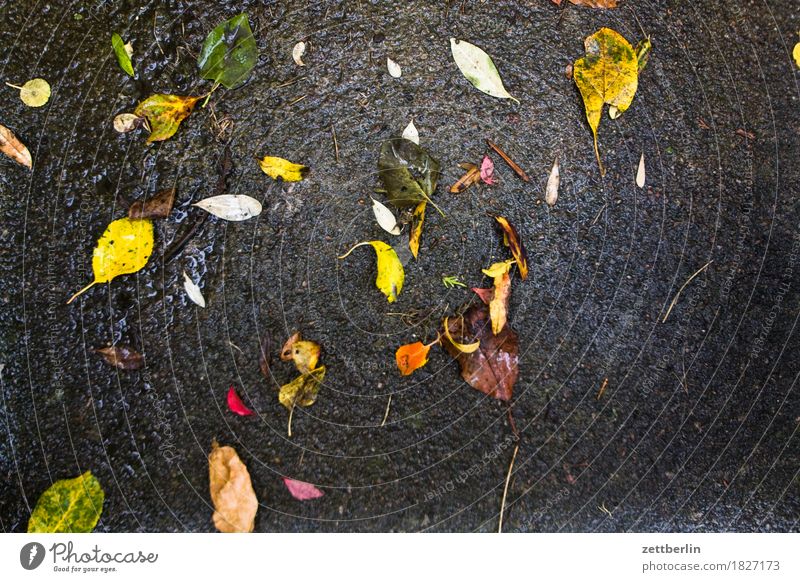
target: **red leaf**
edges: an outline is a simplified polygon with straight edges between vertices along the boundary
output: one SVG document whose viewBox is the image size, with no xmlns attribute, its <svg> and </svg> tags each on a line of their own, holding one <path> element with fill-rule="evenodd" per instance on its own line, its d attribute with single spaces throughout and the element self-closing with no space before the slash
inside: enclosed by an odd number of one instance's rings
<svg viewBox="0 0 800 582">
<path fill-rule="evenodd" d="M 243 416 L 249 416 L 254 414 L 254 412 L 246 406 L 238 395 L 233 385 L 231 385 L 227 394 L 227 403 L 230 410 L 236 414 Z"/>
<path fill-rule="evenodd" d="M 497 181 L 494 176 L 494 166 L 493 162 L 489 156 L 485 155 L 482 161 L 480 171 L 480 175 L 481 179 L 485 184 L 489 185 L 493 185 L 497 183 Z"/>
<path fill-rule="evenodd" d="M 483 302 L 488 305 L 491 301 L 494 295 L 494 288 L 472 288 L 472 291 L 476 293 Z"/>
<path fill-rule="evenodd" d="M 291 495 L 296 499 L 302 501 L 323 497 L 324 493 L 313 485 L 309 483 L 291 479 L 286 477 L 282 477 L 284 482 Z"/>
</svg>

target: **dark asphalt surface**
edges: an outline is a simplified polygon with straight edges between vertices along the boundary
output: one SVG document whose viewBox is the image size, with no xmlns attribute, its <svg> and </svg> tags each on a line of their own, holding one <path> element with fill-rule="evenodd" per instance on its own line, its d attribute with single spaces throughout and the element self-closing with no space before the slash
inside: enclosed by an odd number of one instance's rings
<svg viewBox="0 0 800 582">
<path fill-rule="evenodd" d="M 516 224 L 529 250 L 532 277 L 514 281 L 510 321 L 520 336 L 521 372 L 512 407 L 522 441 L 508 492 L 504 531 L 797 531 L 800 403 L 798 345 L 800 89 L 791 51 L 800 31 L 800 13 L 785 1 L 623 3 L 618 11 L 560 8 L 545 0 L 477 2 L 220 2 L 0 2 L 0 80 L 18 83 L 41 75 L 54 87 L 48 106 L 27 109 L 8 86 L 0 89 L 0 120 L 28 144 L 36 162 L 33 172 L 0 158 L 0 365 L 0 529 L 24 532 L 32 506 L 51 482 L 92 469 L 107 493 L 99 531 L 212 531 L 206 458 L 213 439 L 235 447 L 249 468 L 260 504 L 255 531 L 494 531 L 513 445 L 505 407 L 465 385 L 449 356 L 434 348 L 429 365 L 407 379 L 399 376 L 392 357 L 397 345 L 434 336 L 438 318 L 470 299 L 470 291 L 442 287 L 441 275 L 458 275 L 471 286 L 488 284 L 479 269 L 507 256 L 489 213 L 501 213 Z M 397 303 L 389 305 L 374 285 L 374 258 L 368 248 L 336 260 L 355 241 L 390 238 L 374 223 L 369 206 L 380 144 L 414 118 L 423 145 L 442 162 L 443 176 L 435 199 L 448 217 L 429 211 L 419 260 L 406 263 L 406 285 Z M 220 90 L 165 143 L 148 147 L 143 132 L 118 135 L 112 118 L 154 92 L 201 95 L 211 84 L 199 79 L 194 56 L 213 25 L 242 11 L 249 12 L 262 56 L 248 84 L 231 92 Z M 604 114 L 599 140 L 608 175 L 599 177 L 578 91 L 563 71 L 583 53 L 583 39 L 605 25 L 635 43 L 647 32 L 654 48 L 632 107 L 614 123 Z M 172 185 L 179 189 L 174 213 L 157 225 L 156 252 L 144 271 L 95 288 L 69 307 L 66 298 L 89 281 L 92 247 L 108 222 L 124 215 L 130 202 Z M 296 328 L 323 346 L 328 374 L 316 405 L 295 412 L 292 439 L 286 437 L 287 414 L 258 370 L 259 343 L 271 338 L 273 355 Z M 213 193 L 217 162 L 228 139 L 235 164 L 227 192 L 253 195 L 265 205 L 260 218 L 236 224 L 209 218 L 171 262 L 164 255 L 201 212 L 189 204 Z M 450 36 L 474 42 L 492 55 L 518 105 L 486 96 L 466 83 L 449 56 Z M 458 162 L 481 160 L 487 136 L 502 145 L 533 177 L 526 185 L 496 158 L 500 184 L 453 196 L 445 190 L 460 174 Z M 307 180 L 294 186 L 277 184 L 261 173 L 253 158 L 267 153 L 303 162 L 313 169 Z M 146 354 L 146 370 L 118 373 L 91 351 L 113 342 L 128 343 Z M 108 40 L 115 30 L 134 42 L 135 81 L 118 69 Z M 327 495 L 302 504 L 288 496 L 281 475 L 316 483 Z M 543 203 L 544 185 L 554 157 L 561 161 L 562 191 L 553 210 Z M 258 415 L 243 419 L 228 412 L 224 395 L 232 383 Z M 182 292 L 182 271 L 201 282 L 209 308 L 197 309 Z M 647 158 L 647 188 L 636 189 L 633 176 L 642 150 Z M 293 379 L 293 367 L 277 360 L 272 369 L 277 384 Z M 301 69 L 290 58 L 299 39 L 310 44 Z M 662 324 L 672 299 L 691 275 L 714 261 L 686 287 Z M 400 80 L 388 77 L 387 55 L 404 68 Z M 390 394 L 387 425 L 380 427 Z"/>
</svg>

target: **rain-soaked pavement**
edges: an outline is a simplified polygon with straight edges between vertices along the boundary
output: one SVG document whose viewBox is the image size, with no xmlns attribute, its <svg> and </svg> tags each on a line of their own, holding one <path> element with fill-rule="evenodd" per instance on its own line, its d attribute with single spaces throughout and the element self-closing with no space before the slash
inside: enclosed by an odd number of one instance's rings
<svg viewBox="0 0 800 582">
<path fill-rule="evenodd" d="M 142 2 L 0 2 L 0 80 L 14 83 L 45 76 L 54 90 L 45 108 L 27 109 L 8 86 L 0 89 L 0 120 L 28 144 L 35 159 L 33 172 L 0 159 L 0 351 L 1 357 L 0 528 L 23 532 L 36 498 L 54 481 L 91 469 L 107 492 L 99 531 L 212 531 L 206 457 L 213 439 L 235 447 L 249 468 L 260 504 L 255 531 L 493 531 L 513 445 L 506 407 L 465 385 L 447 354 L 434 348 L 429 365 L 405 379 L 398 374 L 392 353 L 402 343 L 434 337 L 437 319 L 471 298 L 469 290 L 444 288 L 442 275 L 458 275 L 471 286 L 488 284 L 479 269 L 507 256 L 490 214 L 502 214 L 515 223 L 528 247 L 532 275 L 523 283 L 515 277 L 510 318 L 520 336 L 521 362 L 512 411 L 522 438 L 508 493 L 504 531 L 798 530 L 798 281 L 800 244 L 798 70 L 789 55 L 800 31 L 800 13 L 786 1 L 622 3 L 620 10 L 559 9 L 547 0 L 463 2 L 167 1 Z M 390 238 L 375 224 L 370 208 L 380 143 L 414 119 L 424 146 L 442 161 L 443 175 L 435 200 L 447 217 L 429 211 L 419 260 L 406 262 L 406 286 L 394 305 L 374 287 L 374 255 L 364 249 L 339 262 L 336 257 L 357 241 Z M 211 86 L 197 75 L 196 54 L 213 25 L 242 11 L 249 13 L 262 56 L 248 84 L 234 91 L 217 90 L 206 109 L 197 109 L 171 140 L 149 147 L 142 132 L 115 134 L 111 119 L 153 93 L 202 94 Z M 599 142 L 608 174 L 600 178 L 578 92 L 564 69 L 583 53 L 583 39 L 605 25 L 635 42 L 649 33 L 654 48 L 631 109 L 613 123 L 604 115 Z M 108 222 L 124 215 L 130 202 L 172 185 L 179 191 L 174 213 L 157 224 L 156 251 L 144 271 L 95 288 L 67 307 L 66 299 L 90 280 L 92 247 Z M 296 329 L 322 344 L 328 373 L 317 404 L 294 412 L 292 439 L 286 437 L 287 414 L 258 370 L 259 345 L 271 340 L 274 383 L 292 379 L 292 367 L 276 358 L 281 343 Z M 259 218 L 232 224 L 211 217 L 192 229 L 202 212 L 190 204 L 213 193 L 226 141 L 234 164 L 227 192 L 252 195 L 265 205 Z M 465 81 L 450 58 L 450 36 L 474 42 L 491 54 L 517 104 L 484 96 Z M 496 157 L 500 184 L 451 195 L 446 188 L 460 176 L 459 162 L 480 161 L 488 137 L 502 145 L 533 178 L 524 184 Z M 303 162 L 312 169 L 307 181 L 291 186 L 270 181 L 253 160 L 268 153 Z M 91 350 L 116 341 L 145 352 L 146 369 L 127 373 L 109 367 Z M 135 81 L 118 69 L 108 39 L 115 30 L 134 43 Z M 326 494 L 303 504 L 288 496 L 282 475 L 316 483 Z M 561 163 L 562 187 L 556 207 L 543 204 L 544 182 L 556 156 Z M 242 418 L 228 412 L 224 394 L 233 383 L 258 416 Z M 201 282 L 208 309 L 189 303 L 182 289 L 182 271 Z M 647 159 L 647 187 L 637 190 L 633 176 L 642 151 Z M 304 69 L 293 64 L 290 50 L 299 39 L 308 43 Z M 402 65 L 403 77 L 393 80 L 386 71 L 387 55 Z M 664 323 L 669 306 L 687 278 L 711 261 L 682 291 Z"/>
</svg>

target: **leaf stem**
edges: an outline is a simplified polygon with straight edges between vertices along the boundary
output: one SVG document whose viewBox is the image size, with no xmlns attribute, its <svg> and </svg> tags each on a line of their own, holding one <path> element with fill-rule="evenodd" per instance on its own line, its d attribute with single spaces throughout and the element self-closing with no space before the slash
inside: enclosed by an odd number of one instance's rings
<svg viewBox="0 0 800 582">
<path fill-rule="evenodd" d="M 600 170 L 601 176 L 605 176 L 606 172 L 601 160 L 599 152 L 597 134 L 595 131 L 594 136 L 594 148 L 598 165 Z"/>
<path fill-rule="evenodd" d="M 205 100 L 201 106 L 201 108 L 205 108 L 211 96 L 214 92 L 220 85 L 220 83 L 219 82 L 215 82 L 208 94 L 206 96 Z"/>
<path fill-rule="evenodd" d="M 98 281 L 92 281 L 92 282 L 80 290 L 71 297 L 67 302 L 67 305 L 71 303 L 79 296 L 95 285 Z"/>
<path fill-rule="evenodd" d="M 295 407 L 294 403 L 290 409 L 290 413 L 288 419 L 288 428 L 287 426 L 288 437 L 291 438 L 292 436 L 292 424 L 293 412 Z"/>
<path fill-rule="evenodd" d="M 356 244 L 348 251 L 344 254 L 340 256 L 336 257 L 339 259 L 343 259 L 350 255 L 355 249 L 361 246 L 368 245 L 372 244 L 369 242 L 365 241 Z"/>
<path fill-rule="evenodd" d="M 14 88 L 18 90 L 22 90 L 22 87 L 6 82 L 5 84 L 10 87 Z"/>
</svg>

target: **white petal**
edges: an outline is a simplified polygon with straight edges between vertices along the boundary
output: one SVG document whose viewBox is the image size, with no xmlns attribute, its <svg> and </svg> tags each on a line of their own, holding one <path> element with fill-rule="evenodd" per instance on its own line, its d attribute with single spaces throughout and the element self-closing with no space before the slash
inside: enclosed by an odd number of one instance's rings
<svg viewBox="0 0 800 582">
<path fill-rule="evenodd" d="M 387 66 L 389 73 L 392 77 L 397 78 L 401 77 L 402 73 L 402 69 L 401 69 L 400 65 L 390 58 L 387 58 Z"/>
<path fill-rule="evenodd" d="M 414 124 L 412 119 L 411 121 L 405 129 L 402 134 L 403 138 L 411 141 L 419 145 L 419 136 L 418 131 Z"/>
<path fill-rule="evenodd" d="M 388 207 L 373 198 L 372 197 L 373 205 L 372 209 L 379 226 L 387 232 L 394 235 L 399 235 L 401 230 L 394 215 Z"/>
<path fill-rule="evenodd" d="M 636 184 L 639 188 L 643 188 L 645 184 L 646 180 L 645 162 L 644 155 L 643 151 L 640 159 L 636 177 Z"/>
<path fill-rule="evenodd" d="M 295 63 L 299 66 L 306 66 L 302 61 L 302 57 L 306 49 L 306 44 L 301 41 L 296 44 L 293 49 L 292 54 L 293 59 Z"/>
<path fill-rule="evenodd" d="M 556 159 L 551 170 L 547 183 L 545 201 L 551 207 L 555 205 L 558 197 L 558 192 L 560 184 L 560 175 L 558 159 Z"/>
<path fill-rule="evenodd" d="M 260 202 L 251 197 L 244 195 L 220 195 L 204 199 L 194 204 L 195 205 L 220 218 L 231 221 L 242 221 L 251 218 L 260 214 L 262 210 L 262 206 Z"/>
<path fill-rule="evenodd" d="M 192 302 L 203 308 L 206 308 L 206 303 L 199 286 L 194 283 L 185 272 L 183 272 L 184 280 L 184 288 L 187 295 Z"/>
</svg>

